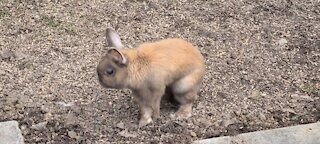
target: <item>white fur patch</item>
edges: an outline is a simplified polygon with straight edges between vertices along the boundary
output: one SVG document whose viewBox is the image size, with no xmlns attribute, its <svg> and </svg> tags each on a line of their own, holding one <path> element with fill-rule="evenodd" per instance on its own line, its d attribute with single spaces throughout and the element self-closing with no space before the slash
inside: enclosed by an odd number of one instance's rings
<svg viewBox="0 0 320 144">
<path fill-rule="evenodd" d="M 188 78 L 184 78 L 180 80 L 175 83 L 174 84 L 172 88 L 173 88 L 174 93 L 182 93 L 186 92 L 191 89 L 193 85 Z"/>
</svg>

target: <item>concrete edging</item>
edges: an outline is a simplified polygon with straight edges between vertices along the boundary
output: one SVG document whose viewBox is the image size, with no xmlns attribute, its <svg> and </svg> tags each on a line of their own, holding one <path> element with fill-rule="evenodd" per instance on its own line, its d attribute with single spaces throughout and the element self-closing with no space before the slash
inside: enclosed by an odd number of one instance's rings
<svg viewBox="0 0 320 144">
<path fill-rule="evenodd" d="M 253 132 L 240 134 L 235 136 L 230 136 L 220 137 L 195 141 L 194 144 L 320 144 L 320 122 L 316 122 L 318 123 L 314 123 L 294 126 L 287 127 L 268 130 Z"/>
<path fill-rule="evenodd" d="M 5 122 L 0 122 L 0 143 L 7 144 L 24 144 L 24 139 L 19 128 L 18 122 L 16 121 L 7 121 Z"/>
</svg>

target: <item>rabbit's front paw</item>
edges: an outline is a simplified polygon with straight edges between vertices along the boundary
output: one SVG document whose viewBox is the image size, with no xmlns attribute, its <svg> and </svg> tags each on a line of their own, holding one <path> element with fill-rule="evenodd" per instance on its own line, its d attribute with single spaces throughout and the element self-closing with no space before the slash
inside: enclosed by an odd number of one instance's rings
<svg viewBox="0 0 320 144">
<path fill-rule="evenodd" d="M 139 127 L 143 127 L 152 122 L 152 118 L 141 118 L 139 121 Z"/>
</svg>

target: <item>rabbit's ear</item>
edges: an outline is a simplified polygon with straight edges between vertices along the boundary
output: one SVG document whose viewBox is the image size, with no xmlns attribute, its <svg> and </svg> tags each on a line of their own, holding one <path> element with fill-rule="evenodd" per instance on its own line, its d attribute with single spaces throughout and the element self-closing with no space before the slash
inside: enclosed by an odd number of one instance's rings
<svg viewBox="0 0 320 144">
<path fill-rule="evenodd" d="M 123 45 L 122 45 L 120 37 L 116 31 L 112 28 L 107 28 L 106 31 L 106 40 L 108 47 L 113 47 L 118 49 L 123 48 Z"/>
<path fill-rule="evenodd" d="M 127 64 L 127 60 L 125 56 L 117 49 L 109 49 L 108 51 L 108 55 L 109 53 L 118 64 L 125 65 Z"/>
</svg>

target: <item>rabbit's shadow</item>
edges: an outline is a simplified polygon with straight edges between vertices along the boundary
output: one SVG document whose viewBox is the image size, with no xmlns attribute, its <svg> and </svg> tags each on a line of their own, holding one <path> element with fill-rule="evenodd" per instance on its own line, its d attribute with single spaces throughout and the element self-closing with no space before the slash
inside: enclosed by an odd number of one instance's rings
<svg viewBox="0 0 320 144">
<path fill-rule="evenodd" d="M 179 103 L 174 97 L 174 96 L 170 87 L 166 87 L 166 89 L 161 101 L 161 111 L 170 113 L 171 112 L 176 111 L 178 108 L 180 104 Z"/>
</svg>

